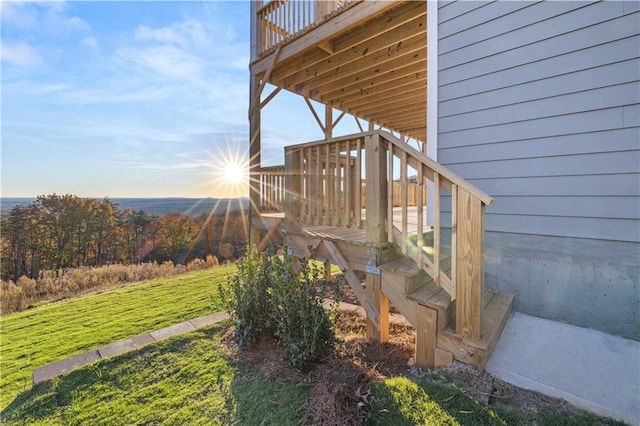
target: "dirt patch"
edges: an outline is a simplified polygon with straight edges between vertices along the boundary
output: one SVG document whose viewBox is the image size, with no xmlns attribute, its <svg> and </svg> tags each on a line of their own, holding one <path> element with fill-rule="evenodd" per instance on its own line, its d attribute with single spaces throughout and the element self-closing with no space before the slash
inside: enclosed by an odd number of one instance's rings
<svg viewBox="0 0 640 426">
<path fill-rule="evenodd" d="M 288 365 L 285 349 L 273 341 L 256 342 L 250 349 L 239 351 L 232 338 L 233 330 L 228 330 L 223 339 L 231 355 L 240 363 L 252 366 L 260 376 L 267 378 L 284 377 L 298 381 L 304 381 L 312 377 L 312 386 L 309 398 L 301 409 L 305 414 L 305 424 L 340 425 L 362 425 L 366 412 L 371 384 L 389 377 L 402 376 L 416 377 L 445 386 L 456 386 L 462 389 L 470 396 L 488 406 L 523 412 L 536 412 L 542 410 L 557 412 L 577 413 L 581 411 L 562 400 L 551 398 L 536 392 L 522 389 L 505 383 L 485 372 L 480 372 L 476 368 L 457 362 L 445 367 L 433 370 L 424 370 L 412 365 L 415 340 L 415 328 L 406 325 L 390 324 L 390 342 L 382 344 L 366 340 L 366 319 L 354 311 L 341 311 L 338 315 L 338 344 L 334 354 L 311 368 L 310 372 L 302 373 Z"/>
</svg>

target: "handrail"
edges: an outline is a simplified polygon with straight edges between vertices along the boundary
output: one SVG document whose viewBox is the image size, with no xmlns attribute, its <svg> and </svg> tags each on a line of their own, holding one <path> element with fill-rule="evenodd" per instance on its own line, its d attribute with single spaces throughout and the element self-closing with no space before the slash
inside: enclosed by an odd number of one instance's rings
<svg viewBox="0 0 640 426">
<path fill-rule="evenodd" d="M 298 34 L 302 33 L 324 21 L 328 16 L 354 2 L 354 0 L 272 0 L 267 2 L 257 10 L 257 18 L 258 32 L 260 39 L 258 46 L 259 57 Z"/>
<path fill-rule="evenodd" d="M 426 155 L 400 140 L 400 139 L 390 133 L 382 131 L 376 131 L 382 135 L 396 147 L 418 160 L 435 172 L 457 186 L 464 189 L 471 194 L 480 200 L 486 205 L 490 205 L 493 201 L 493 198 L 440 164 L 430 158 Z"/>
<path fill-rule="evenodd" d="M 411 258 L 433 278 L 434 282 L 444 289 L 450 296 L 452 301 L 457 299 L 456 316 L 456 332 L 479 340 L 482 334 L 482 317 L 484 284 L 483 267 L 484 207 L 493 201 L 491 197 L 422 153 L 387 132 L 378 132 L 388 158 L 387 175 L 393 178 L 395 165 L 399 162 L 400 168 L 401 193 L 402 203 L 399 230 L 394 223 L 394 208 L 387 203 L 387 217 L 388 239 L 400 246 L 403 253 Z M 422 199 L 423 191 L 418 191 L 419 200 L 416 214 L 416 230 L 409 230 L 408 185 L 408 171 L 410 167 L 417 172 L 416 180 L 419 188 L 430 180 L 434 206 L 431 220 L 432 226 L 426 226 L 424 217 L 427 200 Z M 443 194 L 442 190 L 448 191 L 451 199 L 450 242 L 450 256 L 445 255 L 447 250 L 442 243 L 443 236 L 442 228 L 449 228 L 443 225 L 441 215 Z M 395 195 L 394 185 L 388 181 L 388 198 L 393 199 Z"/>
</svg>

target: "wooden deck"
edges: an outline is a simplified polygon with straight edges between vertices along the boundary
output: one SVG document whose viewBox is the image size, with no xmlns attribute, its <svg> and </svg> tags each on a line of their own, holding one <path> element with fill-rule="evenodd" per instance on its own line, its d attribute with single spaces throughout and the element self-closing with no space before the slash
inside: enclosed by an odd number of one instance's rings
<svg viewBox="0 0 640 426">
<path fill-rule="evenodd" d="M 325 239 L 336 242 L 337 241 L 348 242 L 352 244 L 371 247 L 382 247 L 388 245 L 385 243 L 368 242 L 366 238 L 366 233 L 364 225 L 366 214 L 366 209 L 361 210 L 362 227 L 345 227 L 321 225 L 303 225 L 301 232 L 309 238 L 316 238 Z M 407 216 L 408 222 L 408 235 L 416 237 L 418 230 L 418 207 L 407 207 L 408 212 Z M 264 229 L 270 229 L 276 223 L 284 219 L 284 212 L 270 212 L 261 214 L 263 224 L 269 223 L 272 226 L 265 226 Z M 393 217 L 394 227 L 400 229 L 402 225 L 402 208 L 396 206 L 393 210 Z M 423 223 L 427 223 L 427 214 L 425 210 L 423 213 Z M 429 232 L 431 227 L 425 227 L 424 231 Z"/>
</svg>

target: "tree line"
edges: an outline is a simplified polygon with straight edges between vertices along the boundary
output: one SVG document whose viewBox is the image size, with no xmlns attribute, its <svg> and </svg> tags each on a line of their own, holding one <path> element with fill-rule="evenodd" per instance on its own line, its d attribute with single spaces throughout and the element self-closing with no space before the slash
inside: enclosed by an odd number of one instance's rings
<svg viewBox="0 0 640 426">
<path fill-rule="evenodd" d="M 3 280 L 16 280 L 22 275 L 35 279 L 41 271 L 73 267 L 96 266 L 118 263 L 124 264 L 171 261 L 175 264 L 184 264 L 196 258 L 205 259 L 209 254 L 221 260 L 233 260 L 242 256 L 246 248 L 248 230 L 247 215 L 240 211 L 228 211 L 224 214 L 206 214 L 196 218 L 180 213 L 171 213 L 157 217 L 144 211 L 119 210 L 117 205 L 107 198 L 100 200 L 75 196 L 75 195 L 41 195 L 32 203 L 3 211 L 0 216 L 0 274 Z"/>
</svg>

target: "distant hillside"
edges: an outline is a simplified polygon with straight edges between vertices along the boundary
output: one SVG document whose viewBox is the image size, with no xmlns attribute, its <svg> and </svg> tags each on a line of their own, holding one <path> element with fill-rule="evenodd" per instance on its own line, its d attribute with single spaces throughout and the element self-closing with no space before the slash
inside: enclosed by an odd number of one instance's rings
<svg viewBox="0 0 640 426">
<path fill-rule="evenodd" d="M 216 213 L 223 213 L 228 210 L 235 211 L 242 209 L 247 212 L 249 205 L 248 198 L 221 199 L 209 198 L 112 198 L 111 200 L 117 205 L 120 210 L 130 209 L 136 211 L 141 210 L 156 215 L 162 215 L 175 212 L 188 214 L 192 216 L 197 216 L 214 211 Z M 5 210 L 9 210 L 18 205 L 25 205 L 35 201 L 35 198 L 18 198 L 4 197 L 0 199 L 0 209 Z"/>
</svg>

